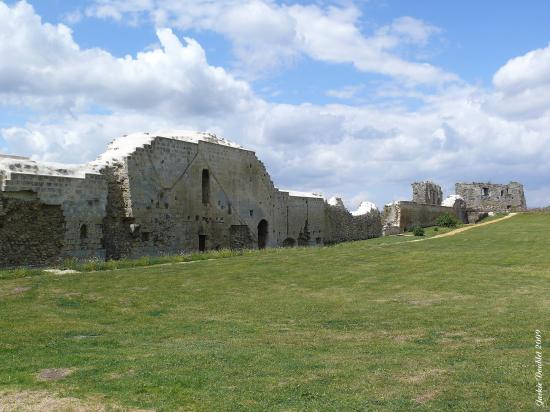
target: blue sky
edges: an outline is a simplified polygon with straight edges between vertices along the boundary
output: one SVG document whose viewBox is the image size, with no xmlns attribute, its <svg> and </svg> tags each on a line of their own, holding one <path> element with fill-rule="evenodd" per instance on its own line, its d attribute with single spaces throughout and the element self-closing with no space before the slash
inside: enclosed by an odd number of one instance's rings
<svg viewBox="0 0 550 412">
<path fill-rule="evenodd" d="M 28 155 L 41 160 L 72 162 L 91 161 L 117 135 L 146 129 L 187 128 L 214 131 L 256 151 L 279 186 L 342 196 L 351 209 L 364 199 L 382 204 L 410 196 L 410 181 L 434 179 L 451 195 L 455 181 L 523 181 L 530 206 L 550 205 L 549 151 L 550 97 L 550 2 L 541 0 L 488 2 L 396 1 L 338 1 L 204 0 L 182 1 L 170 0 L 0 1 L 0 107 L 0 151 Z"/>
</svg>

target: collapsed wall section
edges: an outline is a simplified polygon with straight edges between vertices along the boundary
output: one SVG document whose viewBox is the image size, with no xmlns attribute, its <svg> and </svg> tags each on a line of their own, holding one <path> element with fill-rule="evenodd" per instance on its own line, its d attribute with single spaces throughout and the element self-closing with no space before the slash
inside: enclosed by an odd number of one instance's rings
<svg viewBox="0 0 550 412">
<path fill-rule="evenodd" d="M 380 212 L 375 209 L 360 215 L 354 216 L 345 208 L 340 200 L 337 204 L 333 205 L 325 203 L 325 244 L 331 244 L 349 241 L 363 240 L 382 236 L 382 217 Z"/>
</svg>

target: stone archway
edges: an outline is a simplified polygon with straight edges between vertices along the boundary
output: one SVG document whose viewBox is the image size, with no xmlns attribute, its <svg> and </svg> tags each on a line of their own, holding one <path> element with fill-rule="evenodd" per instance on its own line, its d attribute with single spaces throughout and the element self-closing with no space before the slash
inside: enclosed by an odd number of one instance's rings
<svg viewBox="0 0 550 412">
<path fill-rule="evenodd" d="M 267 246 L 268 236 L 268 222 L 264 219 L 262 219 L 258 224 L 257 228 L 258 238 L 258 248 L 261 249 L 265 248 Z"/>
</svg>

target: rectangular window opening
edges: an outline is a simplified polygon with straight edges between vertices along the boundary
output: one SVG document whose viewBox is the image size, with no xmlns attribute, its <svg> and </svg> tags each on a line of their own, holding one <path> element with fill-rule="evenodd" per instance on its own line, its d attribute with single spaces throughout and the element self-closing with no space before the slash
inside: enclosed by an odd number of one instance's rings
<svg viewBox="0 0 550 412">
<path fill-rule="evenodd" d="M 205 204 L 209 204 L 210 200 L 210 181 L 209 170 L 207 169 L 203 169 L 202 172 L 202 203 Z"/>
</svg>

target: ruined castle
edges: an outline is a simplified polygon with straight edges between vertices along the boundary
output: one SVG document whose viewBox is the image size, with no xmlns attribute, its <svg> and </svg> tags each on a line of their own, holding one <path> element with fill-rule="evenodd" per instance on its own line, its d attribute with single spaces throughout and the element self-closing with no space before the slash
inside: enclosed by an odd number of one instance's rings
<svg viewBox="0 0 550 412">
<path fill-rule="evenodd" d="M 83 165 L 63 165 L 47 164 L 16 156 L 0 156 L 0 266 L 10 266 L 54 263 L 68 257 L 110 259 L 150 255 L 171 254 L 224 248 L 239 249 L 302 245 L 320 245 L 380 236 L 382 232 L 381 214 L 376 209 L 368 208 L 362 213 L 353 215 L 339 202 L 327 202 L 321 195 L 281 190 L 275 187 L 264 165 L 253 152 L 214 135 L 194 132 L 171 132 L 163 133 L 126 135 L 116 139 L 96 161 Z"/>
<path fill-rule="evenodd" d="M 282 190 L 275 187 L 264 165 L 253 152 L 212 134 L 194 132 L 133 133 L 115 139 L 96 161 L 82 165 L 66 165 L 37 162 L 25 157 L 0 155 L 0 266 L 53 264 L 67 258 L 90 259 L 112 259 L 182 253 L 225 248 L 234 249 L 323 245 L 401 233 L 415 226 L 431 227 L 442 213 L 452 213 L 465 223 L 474 223 L 489 212 L 524 210 L 526 206 L 522 184 L 456 183 L 456 194 L 444 200 L 441 187 L 432 182 L 412 183 L 413 201 L 399 201 L 386 205 L 382 214 L 370 202 L 363 202 L 358 210 L 350 213 L 339 198 L 325 199 L 319 194 Z"/>
<path fill-rule="evenodd" d="M 443 200 L 441 186 L 429 181 L 412 183 L 413 195 L 412 201 L 398 201 L 388 204 L 384 207 L 383 222 L 383 234 L 388 235 L 401 233 L 411 229 L 416 226 L 424 227 L 435 226 L 438 217 L 445 213 L 455 215 L 460 222 L 467 223 L 476 223 L 490 213 L 523 211 L 527 209 L 523 186 L 519 183 L 513 181 L 506 185 L 502 184 L 480 183 L 456 183 L 455 188 L 456 193 Z"/>
</svg>

